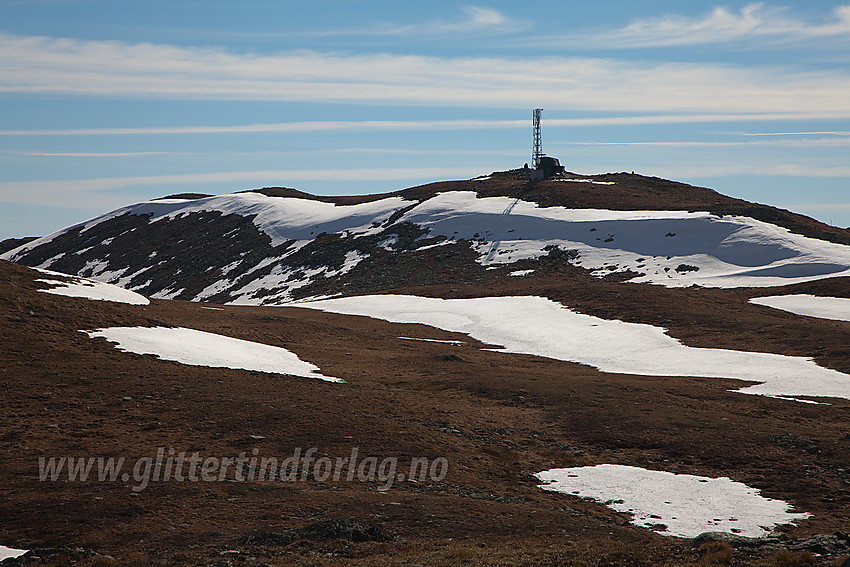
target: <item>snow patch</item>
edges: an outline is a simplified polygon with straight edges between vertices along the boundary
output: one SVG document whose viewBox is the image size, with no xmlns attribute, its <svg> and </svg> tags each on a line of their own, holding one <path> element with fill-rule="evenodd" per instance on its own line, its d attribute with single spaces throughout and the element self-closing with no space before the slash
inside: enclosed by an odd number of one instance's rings
<svg viewBox="0 0 850 567">
<path fill-rule="evenodd" d="M 147 298 L 137 293 L 109 284 L 89 279 L 69 275 L 40 268 L 36 268 L 41 272 L 49 275 L 65 277 L 72 280 L 68 282 L 46 279 L 39 279 L 35 281 L 57 286 L 49 289 L 41 289 L 37 291 L 58 295 L 96 300 L 110 301 L 135 305 L 146 305 L 150 303 Z"/>
<path fill-rule="evenodd" d="M 369 257 L 369 253 L 363 253 L 357 250 L 351 250 L 347 252 L 342 266 L 339 270 L 328 272 L 327 276 L 336 276 L 346 274 L 359 264 L 364 259 Z"/>
<path fill-rule="evenodd" d="M 168 289 L 162 290 L 155 293 L 150 296 L 156 299 L 170 300 L 175 298 L 185 291 L 185 288 L 175 289 L 170 288 Z"/>
<path fill-rule="evenodd" d="M 665 333 L 665 329 L 650 325 L 603 319 L 575 312 L 551 300 L 540 297 L 491 297 L 468 299 L 442 299 L 400 295 L 374 295 L 339 298 L 297 304 L 296 306 L 343 314 L 369 316 L 397 323 L 415 323 L 429 325 L 451 332 L 465 333 L 481 342 L 504 346 L 499 352 L 534 355 L 589 365 L 606 372 L 658 376 L 678 376 L 739 379 L 759 383 L 734 390 L 739 393 L 789 397 L 808 396 L 850 398 L 850 375 L 818 366 L 809 358 L 721 349 L 688 347 Z"/>
<path fill-rule="evenodd" d="M 196 301 L 203 301 L 221 292 L 228 290 L 233 285 L 234 281 L 223 278 L 215 281 L 199 293 L 193 298 Z"/>
<path fill-rule="evenodd" d="M 800 315 L 833 320 L 850 321 L 850 298 L 821 297 L 804 294 L 792 294 L 794 295 L 770 296 L 750 299 L 750 303 L 766 306 Z"/>
<path fill-rule="evenodd" d="M 616 182 L 597 181 L 590 179 L 579 178 L 569 179 L 565 179 L 553 179 L 553 181 L 564 182 L 587 183 L 598 185 L 614 185 Z"/>
<path fill-rule="evenodd" d="M 790 505 L 784 501 L 763 497 L 758 490 L 725 477 L 714 478 L 666 472 L 621 465 L 604 464 L 586 467 L 553 469 L 537 473 L 536 477 L 545 483 L 539 488 L 594 499 L 614 510 L 633 514 L 632 524 L 652 528 L 664 535 L 691 538 L 708 531 L 735 533 L 740 536 L 758 538 L 769 535 L 776 525 L 785 524 L 808 518 L 811 514 L 790 512 Z"/>
<path fill-rule="evenodd" d="M 0 561 L 10 558 L 15 558 L 25 554 L 30 550 L 15 549 L 0 545 Z"/>
<path fill-rule="evenodd" d="M 446 239 L 436 243 L 423 246 L 416 248 L 417 252 L 449 245 L 457 244 L 459 242 L 451 238 L 446 238 Z"/>
<path fill-rule="evenodd" d="M 243 258 L 241 258 L 221 268 L 221 275 L 224 276 L 228 275 L 232 271 L 236 269 L 243 261 Z"/>
<path fill-rule="evenodd" d="M 176 361 L 183 364 L 199 366 L 232 368 L 313 378 L 331 382 L 345 382 L 341 379 L 322 375 L 317 366 L 299 359 L 297 355 L 287 349 L 187 328 L 143 327 L 113 327 L 89 331 L 80 331 L 92 337 L 101 337 L 116 344 L 118 350 L 139 354 L 153 354 L 164 360 Z"/>
<path fill-rule="evenodd" d="M 461 346 L 459 345 L 465 344 L 461 341 L 451 340 L 440 340 L 436 339 L 424 338 L 406 337 L 400 336 L 399 339 L 415 341 L 419 341 L 449 344 L 456 346 Z"/>
<path fill-rule="evenodd" d="M 172 203 L 157 201 L 140 204 L 130 208 L 133 214 L 153 214 L 150 221 L 154 222 L 196 212 L 218 211 L 224 215 L 233 214 L 244 216 L 254 216 L 253 221 L 256 227 L 270 237 L 274 246 L 293 240 L 300 241 L 310 241 L 320 233 L 335 234 L 347 231 L 353 234 L 366 235 L 382 231 L 380 223 L 387 220 L 395 211 L 413 203 L 400 197 L 394 197 L 352 205 L 338 205 L 321 201 L 291 197 L 270 197 L 257 193 L 240 193 Z"/>
<path fill-rule="evenodd" d="M 518 277 L 529 275 L 535 271 L 534 269 L 528 269 L 526 270 L 520 270 L 511 272 L 508 274 L 509 276 Z"/>
<path fill-rule="evenodd" d="M 815 405 L 833 405 L 828 403 L 822 402 L 817 402 L 812 400 L 808 400 L 804 399 L 785 396 L 775 395 L 767 395 L 764 397 L 768 397 L 776 399 L 791 401 L 810 404 Z"/>
<path fill-rule="evenodd" d="M 377 243 L 377 247 L 378 247 L 391 252 L 395 251 L 395 245 L 399 242 L 399 237 L 396 235 L 391 235 L 390 237 Z"/>
</svg>

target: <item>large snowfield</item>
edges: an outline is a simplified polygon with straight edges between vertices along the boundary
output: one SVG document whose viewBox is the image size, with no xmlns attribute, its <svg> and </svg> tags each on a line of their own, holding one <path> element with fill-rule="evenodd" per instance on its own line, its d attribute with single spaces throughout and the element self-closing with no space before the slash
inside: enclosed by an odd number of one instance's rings
<svg viewBox="0 0 850 567">
<path fill-rule="evenodd" d="M 737 379 L 758 382 L 754 385 L 741 387 L 737 392 L 781 397 L 796 396 L 824 396 L 850 399 L 850 375 L 818 366 L 811 359 L 773 354 L 690 347 L 665 334 L 664 329 L 650 325 L 603 319 L 575 312 L 549 299 L 538 297 L 495 297 L 468 299 L 440 299 L 401 295 L 374 295 L 321 300 L 301 303 L 296 306 L 343 314 L 368 316 L 398 323 L 418 323 L 433 326 L 447 331 L 465 333 L 482 342 L 503 346 L 500 352 L 535 355 L 590 365 L 605 372 L 660 376 L 680 376 Z"/>
<path fill-rule="evenodd" d="M 321 375 L 317 366 L 299 359 L 297 355 L 283 348 L 186 328 L 146 327 L 114 327 L 90 331 L 81 331 L 92 337 L 102 337 L 115 344 L 119 350 L 140 354 L 152 354 L 164 359 L 189 365 L 232 368 L 313 378 L 333 382 L 344 382 L 340 379 Z"/>
<path fill-rule="evenodd" d="M 850 275 L 850 247 L 796 235 L 783 228 L 746 217 L 726 216 L 721 218 L 706 212 L 662 211 L 619 211 L 539 206 L 533 203 L 507 197 L 478 198 L 474 193 L 457 191 L 439 194 L 407 212 L 402 219 L 431 229 L 431 234 L 476 241 L 481 263 L 487 265 L 507 264 L 544 255 L 546 245 L 578 251 L 580 266 L 605 273 L 629 269 L 645 275 L 630 280 L 674 287 L 696 284 L 708 287 L 770 286 L 787 284 L 832 275 Z M 675 269 L 682 265 L 696 267 L 700 270 Z"/>
<path fill-rule="evenodd" d="M 443 237 L 443 246 L 469 242 L 478 254 L 478 263 L 492 268 L 546 255 L 552 246 L 576 252 L 575 264 L 601 275 L 618 272 L 633 274 L 631 282 L 644 282 L 672 287 L 696 285 L 711 287 L 758 287 L 784 285 L 828 277 L 850 275 L 850 247 L 794 234 L 783 228 L 747 217 L 714 215 L 706 212 L 666 211 L 621 211 L 546 207 L 509 197 L 478 197 L 473 191 L 450 191 L 419 202 L 393 197 L 355 205 L 341 205 L 293 197 L 270 197 L 257 193 L 241 193 L 191 200 L 174 199 L 152 201 L 129 206 L 34 241 L 3 254 L 0 258 L 14 260 L 68 230 L 80 227 L 87 229 L 127 213 L 149 216 L 151 223 L 193 213 L 213 211 L 250 217 L 257 228 L 269 236 L 273 245 L 294 241 L 279 258 L 269 258 L 259 266 L 241 266 L 241 259 L 228 266 L 221 278 L 193 299 L 202 300 L 227 289 L 238 297 L 232 303 L 253 305 L 283 303 L 291 299 L 287 293 L 316 279 L 347 273 L 369 256 L 352 249 L 342 270 L 328 266 L 278 267 L 248 283 L 239 277 L 260 267 L 281 262 L 324 232 L 347 238 L 379 234 L 394 214 L 405 212 L 396 222 L 410 222 L 429 230 L 428 237 Z M 136 276 L 164 260 L 152 257 L 149 265 L 106 270 L 106 259 L 90 262 L 91 269 L 83 275 L 125 287 Z M 183 290 L 178 287 L 160 291 L 153 297 L 168 298 Z M 56 257 L 44 261 L 40 266 L 48 269 Z"/>
<path fill-rule="evenodd" d="M 540 488 L 594 499 L 617 511 L 633 514 L 632 524 L 653 528 L 665 535 L 692 538 L 704 532 L 730 532 L 746 537 L 763 537 L 770 534 L 774 526 L 789 523 L 809 517 L 809 513 L 792 513 L 787 502 L 762 497 L 757 490 L 724 477 L 714 478 L 666 472 L 621 465 L 604 464 L 585 467 L 553 469 L 537 473 L 536 477 L 542 481 Z"/>
</svg>

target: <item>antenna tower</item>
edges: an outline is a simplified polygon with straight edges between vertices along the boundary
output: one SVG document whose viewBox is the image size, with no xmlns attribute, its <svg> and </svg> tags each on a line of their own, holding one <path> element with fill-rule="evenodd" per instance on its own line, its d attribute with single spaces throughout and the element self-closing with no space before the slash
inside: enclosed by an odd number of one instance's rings
<svg viewBox="0 0 850 567">
<path fill-rule="evenodd" d="M 539 168 L 540 163 L 540 159 L 543 155 L 542 151 L 541 134 L 541 120 L 542 108 L 533 109 L 533 147 L 532 162 L 535 169 Z"/>
</svg>

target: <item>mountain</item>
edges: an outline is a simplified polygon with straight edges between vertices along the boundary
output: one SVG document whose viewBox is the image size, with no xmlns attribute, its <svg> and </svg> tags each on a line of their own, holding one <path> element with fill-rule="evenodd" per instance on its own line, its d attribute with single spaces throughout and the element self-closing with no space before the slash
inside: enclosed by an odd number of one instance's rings
<svg viewBox="0 0 850 567">
<path fill-rule="evenodd" d="M 561 177 L 533 185 L 520 170 L 363 197 L 319 197 L 280 187 L 218 196 L 187 194 L 132 205 L 39 239 L 5 242 L 0 268 L 0 456 L 0 558 L 32 550 L 10 562 L 22 565 L 340 565 L 841 565 L 850 551 L 850 432 L 850 264 L 848 232 L 787 211 L 725 197 L 713 190 L 629 174 Z"/>
<path fill-rule="evenodd" d="M 520 273 L 532 276 L 544 264 L 570 263 L 600 277 L 670 286 L 765 287 L 850 275 L 850 233 L 790 212 L 729 198 L 708 189 L 629 174 L 589 176 L 566 175 L 540 183 L 529 184 L 522 169 L 464 181 L 437 183 L 386 194 L 355 197 L 316 197 L 292 189 L 272 188 L 220 196 L 180 195 L 125 207 L 78 225 L 17 246 L 0 257 L 24 264 L 109 282 L 151 297 L 253 305 L 279 305 L 295 300 L 342 294 L 381 292 L 445 282 L 482 283 Z"/>
</svg>

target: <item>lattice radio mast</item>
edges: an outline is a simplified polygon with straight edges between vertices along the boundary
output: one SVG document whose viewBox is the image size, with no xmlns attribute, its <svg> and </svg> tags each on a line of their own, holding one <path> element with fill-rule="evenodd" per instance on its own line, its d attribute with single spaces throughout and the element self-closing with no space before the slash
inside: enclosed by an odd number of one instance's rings
<svg viewBox="0 0 850 567">
<path fill-rule="evenodd" d="M 540 159 L 543 155 L 542 151 L 541 132 L 541 118 L 542 108 L 533 109 L 533 147 L 532 162 L 535 169 L 539 168 L 540 164 Z"/>
</svg>

